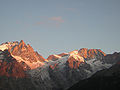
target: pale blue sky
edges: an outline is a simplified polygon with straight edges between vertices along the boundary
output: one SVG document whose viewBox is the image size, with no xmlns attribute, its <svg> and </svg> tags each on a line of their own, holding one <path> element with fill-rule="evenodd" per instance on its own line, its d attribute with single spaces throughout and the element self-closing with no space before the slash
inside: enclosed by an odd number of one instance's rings
<svg viewBox="0 0 120 90">
<path fill-rule="evenodd" d="M 67 52 L 78 49 L 83 48 L 97 48 L 101 49 L 106 53 L 112 53 L 115 51 L 120 51 L 120 0 L 0 0 L 0 43 L 2 43 L 8 41 L 18 41 L 23 40 L 27 43 L 31 44 L 32 47 L 42 55 L 46 57 L 51 54 L 58 54 L 63 52 Z"/>
</svg>

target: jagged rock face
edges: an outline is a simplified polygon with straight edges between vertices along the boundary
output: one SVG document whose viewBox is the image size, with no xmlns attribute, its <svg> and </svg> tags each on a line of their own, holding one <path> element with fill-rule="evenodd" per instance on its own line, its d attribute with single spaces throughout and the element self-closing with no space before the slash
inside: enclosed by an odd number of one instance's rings
<svg viewBox="0 0 120 90">
<path fill-rule="evenodd" d="M 33 48 L 29 45 L 26 45 L 22 39 L 21 42 L 19 44 L 15 46 L 11 52 L 14 56 L 18 56 L 22 57 L 22 59 L 32 62 L 37 62 L 38 60 L 42 62 L 46 60 L 42 57 L 42 56 L 35 52 L 34 52 Z"/>
<path fill-rule="evenodd" d="M 80 51 L 76 50 L 72 51 L 68 53 L 64 53 L 55 55 L 50 55 L 48 58 L 48 60 L 54 60 L 52 61 L 58 60 L 63 57 L 68 56 L 69 56 L 69 57 L 67 61 L 68 64 L 70 68 L 74 68 L 74 69 L 78 68 L 80 64 L 85 62 L 84 59 L 87 60 L 96 59 L 100 59 L 101 61 L 103 57 L 107 55 L 102 51 L 99 49 L 91 49 L 83 48 L 79 50 Z"/>
<path fill-rule="evenodd" d="M 39 54 L 37 53 L 39 52 L 35 52 L 32 47 L 28 44 L 28 45 L 25 44 L 23 40 L 21 40 L 21 42 L 10 50 L 12 55 L 14 55 L 12 56 L 18 60 L 18 62 L 25 64 L 27 64 L 28 65 L 30 69 L 34 69 L 38 67 L 40 67 L 44 65 L 44 61 L 46 61 L 46 59 L 45 59 Z"/>
<path fill-rule="evenodd" d="M 79 55 L 85 58 L 86 59 L 93 59 L 94 58 L 101 59 L 105 56 L 107 55 L 102 51 L 99 49 L 91 49 L 83 48 L 78 51 Z"/>
<path fill-rule="evenodd" d="M 39 61 L 41 62 L 48 61 L 46 59 L 41 56 L 38 52 L 36 52 L 36 56 L 37 56 Z"/>
<path fill-rule="evenodd" d="M 79 67 L 80 64 L 85 62 L 84 59 L 87 60 L 96 59 L 100 59 L 101 61 L 103 57 L 107 55 L 102 51 L 99 49 L 91 49 L 83 48 L 79 50 L 80 51 L 76 50 L 72 51 L 68 53 L 64 53 L 55 55 L 50 55 L 48 58 L 48 60 L 54 60 L 52 61 L 58 60 L 63 57 L 65 56 L 69 56 L 68 61 L 67 61 L 70 68 L 74 68 L 74 69 Z"/>
<path fill-rule="evenodd" d="M 60 58 L 68 55 L 68 53 L 63 53 L 55 55 L 51 55 L 46 59 L 49 60 L 54 60 L 52 61 L 57 60 Z"/>
<path fill-rule="evenodd" d="M 0 50 L 4 51 L 6 49 L 11 49 L 15 46 L 19 44 L 20 43 L 16 41 L 14 42 L 10 42 L 2 43 L 0 46 Z"/>
<path fill-rule="evenodd" d="M 48 58 L 48 60 L 52 60 L 55 61 L 60 59 L 60 58 L 68 56 L 67 62 L 70 68 L 72 68 L 77 69 L 81 63 L 84 63 L 84 58 L 79 55 L 78 54 L 78 50 L 73 51 L 68 53 L 63 53 L 56 55 L 50 55 Z M 57 63 L 53 64 L 55 65 L 50 65 L 51 68 L 55 68 L 57 65 Z"/>
<path fill-rule="evenodd" d="M 27 73 L 26 75 L 25 70 L 22 65 L 22 64 L 17 62 L 15 58 L 13 58 L 9 52 L 7 51 L 9 50 L 6 50 L 0 53 L 1 60 L 0 58 L 0 76 L 14 77 L 18 78 L 22 78 L 27 76 Z"/>
<path fill-rule="evenodd" d="M 49 60 L 54 60 L 52 61 L 57 60 L 62 57 L 58 56 L 59 55 L 51 55 L 46 59 Z"/>
<path fill-rule="evenodd" d="M 1 45 L 0 46 L 0 50 L 4 51 L 6 49 L 11 53 L 12 57 L 14 57 L 17 61 L 17 62 L 21 63 L 24 68 L 25 69 L 29 69 L 27 70 L 31 69 L 34 69 L 38 67 L 43 66 L 45 61 L 47 61 L 47 60 L 43 58 L 40 54 L 37 53 L 39 52 L 35 52 L 32 47 L 28 44 L 28 45 L 25 44 L 23 40 L 19 41 L 21 42 L 8 42 L 4 43 Z"/>
<path fill-rule="evenodd" d="M 69 67 L 72 68 L 76 69 L 80 67 L 79 66 L 80 64 L 85 62 L 83 57 L 80 56 L 76 54 L 72 55 L 70 55 L 67 62 L 68 62 Z"/>
</svg>

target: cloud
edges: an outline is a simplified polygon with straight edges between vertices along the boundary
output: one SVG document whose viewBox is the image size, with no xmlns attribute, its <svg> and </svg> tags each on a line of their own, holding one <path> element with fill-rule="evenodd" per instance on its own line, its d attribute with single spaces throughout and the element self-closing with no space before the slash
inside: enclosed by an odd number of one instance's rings
<svg viewBox="0 0 120 90">
<path fill-rule="evenodd" d="M 60 23 L 64 23 L 64 21 L 61 16 L 57 16 L 59 17 L 53 17 L 49 18 L 50 20 L 59 22 Z"/>
<path fill-rule="evenodd" d="M 60 16 L 55 16 L 53 17 L 46 17 L 42 18 L 42 21 L 34 22 L 33 26 L 34 25 L 37 26 L 41 26 L 41 25 L 45 27 L 47 26 L 48 27 L 60 27 L 61 24 L 65 22 L 64 21 L 62 17 Z"/>
</svg>

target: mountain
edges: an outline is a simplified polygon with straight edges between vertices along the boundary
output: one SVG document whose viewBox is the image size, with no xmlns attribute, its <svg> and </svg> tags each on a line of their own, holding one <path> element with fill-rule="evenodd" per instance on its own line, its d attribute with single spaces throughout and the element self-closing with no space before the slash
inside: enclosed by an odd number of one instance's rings
<svg viewBox="0 0 120 90">
<path fill-rule="evenodd" d="M 26 45 L 23 40 L 21 40 L 21 42 L 17 45 L 11 49 L 11 51 L 12 55 L 17 56 L 23 57 L 21 58 L 27 61 L 34 62 L 41 61 L 39 62 L 44 62 L 45 60 L 43 57 L 33 50 L 33 48 L 29 45 L 30 44 Z"/>
<path fill-rule="evenodd" d="M 56 60 L 60 58 L 68 55 L 68 53 L 63 53 L 56 55 L 52 55 L 48 56 L 47 60 Z"/>
<path fill-rule="evenodd" d="M 0 57 L 1 55 L 0 62 L 0 76 L 14 77 L 18 77 L 23 78 L 21 77 L 26 77 L 26 75 L 24 71 L 26 70 L 22 67 L 22 63 L 18 63 L 15 59 L 15 58 L 12 57 L 8 51 L 9 50 L 4 50 L 6 51 L 0 51 Z M 26 66 L 27 68 L 27 65 Z"/>
<path fill-rule="evenodd" d="M 103 60 L 108 63 L 115 63 L 114 65 L 107 69 L 104 69 L 97 72 L 89 78 L 82 80 L 81 80 L 77 83 L 73 85 L 73 86 L 68 89 L 69 90 L 81 90 L 79 89 L 86 90 L 90 89 L 95 90 L 108 90 L 106 89 L 113 90 L 119 90 L 120 88 L 119 83 L 120 85 L 120 53 L 114 52 L 116 53 L 106 55 Z"/>
<path fill-rule="evenodd" d="M 120 86 L 120 63 L 118 63 L 114 65 L 108 69 L 106 69 L 99 71 L 89 78 L 84 80 L 82 80 L 75 84 L 71 87 L 67 90 L 86 90 L 90 89 L 95 90 L 119 90 L 120 88 L 119 84 Z"/>
<path fill-rule="evenodd" d="M 78 51 L 78 52 L 80 56 L 84 57 L 84 58 L 89 60 L 90 59 L 95 59 L 93 58 L 100 59 L 101 59 L 105 56 L 107 55 L 102 51 L 99 49 L 91 49 L 83 48 Z"/>
<path fill-rule="evenodd" d="M 22 63 L 27 64 L 27 65 L 30 69 L 34 69 L 43 65 L 45 64 L 43 63 L 47 60 L 45 59 L 39 54 L 37 53 L 39 52 L 35 52 L 31 46 L 28 44 L 27 46 L 23 40 L 19 41 L 21 42 L 10 42 L 2 43 L 4 44 L 0 45 L 0 49 L 3 51 L 6 49 L 10 52 L 11 56 L 15 58 L 17 62 L 18 62 Z M 24 67 L 25 69 L 26 67 L 27 66 Z"/>
<path fill-rule="evenodd" d="M 41 56 L 38 52 L 34 51 L 34 49 L 28 44 L 27 44 L 22 40 L 19 42 L 7 42 L 0 45 L 0 89 L 13 90 L 34 90 L 32 89 L 39 90 L 66 90 L 77 83 L 82 81 L 86 80 L 102 70 L 107 70 L 113 66 L 120 62 L 120 57 L 119 53 L 109 54 L 105 54 L 102 50 L 98 49 L 91 49 L 83 48 L 79 50 L 76 50 L 66 53 L 57 54 L 51 55 L 46 59 Z M 3 83 L 1 82 L 4 81 Z M 7 88 L 6 86 L 7 83 Z"/>
<path fill-rule="evenodd" d="M 66 53 L 64 53 L 56 55 L 51 55 L 47 58 L 49 59 L 47 63 L 42 67 L 29 71 L 30 76 L 31 75 L 33 82 L 35 82 L 37 87 L 42 90 L 64 90 L 68 89 L 68 88 L 76 83 L 80 80 L 83 80 L 90 77 L 98 71 L 108 68 L 112 66 L 112 64 L 104 62 L 103 58 L 104 58 L 106 54 L 102 54 L 104 53 L 97 49 L 90 49 L 90 51 L 95 51 L 98 53 L 95 53 L 92 57 L 91 59 L 90 57 L 86 58 L 82 57 L 79 52 L 81 49 L 80 50 L 76 50 Z M 43 84 L 42 81 L 45 81 Z M 94 55 L 94 59 L 93 57 Z M 89 53 L 88 54 L 89 56 Z M 42 87 L 39 87 L 40 86 Z"/>
<path fill-rule="evenodd" d="M 46 59 L 43 58 L 39 53 L 34 51 L 32 47 L 30 45 L 26 45 L 22 39 L 20 42 L 7 42 L 0 45 L 0 90 L 17 90 L 15 89 L 20 90 L 31 90 L 35 89 L 35 87 L 31 80 L 30 75 L 26 72 L 32 69 L 34 69 L 38 67 L 41 67 L 43 65 L 46 60 Z"/>
</svg>

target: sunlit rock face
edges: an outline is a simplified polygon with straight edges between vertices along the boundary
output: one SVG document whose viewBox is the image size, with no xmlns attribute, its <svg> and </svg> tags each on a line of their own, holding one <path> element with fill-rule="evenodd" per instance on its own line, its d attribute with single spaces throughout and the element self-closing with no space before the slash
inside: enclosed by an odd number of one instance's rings
<svg viewBox="0 0 120 90">
<path fill-rule="evenodd" d="M 27 69 L 23 68 L 22 63 L 18 63 L 15 58 L 13 58 L 8 50 L 4 50 L 6 51 L 2 51 L 0 54 L 0 58 L 1 56 L 0 61 L 0 76 L 14 77 L 18 78 L 22 78 L 27 76 L 27 73 L 26 75 L 25 70 Z M 26 68 L 29 68 L 27 66 L 26 64 Z"/>
<path fill-rule="evenodd" d="M 17 56 L 19 56 L 23 58 L 24 60 L 32 62 L 37 62 L 38 60 L 42 62 L 46 61 L 45 60 L 42 56 L 35 52 L 32 47 L 28 44 L 28 45 L 25 44 L 23 40 L 21 40 L 21 42 L 12 49 L 14 50 L 11 50 L 12 55 Z"/>
<path fill-rule="evenodd" d="M 24 68 L 26 69 L 26 63 L 30 69 L 35 69 L 35 68 L 43 66 L 45 61 L 48 61 L 42 57 L 39 53 L 34 51 L 33 48 L 28 44 L 27 46 L 23 40 L 19 41 L 21 42 L 10 42 L 2 43 L 4 44 L 0 45 L 0 49 L 3 51 L 6 49 L 11 53 L 12 57 L 13 57 L 18 61 L 16 62 L 23 63 L 24 66 L 25 64 Z"/>
<path fill-rule="evenodd" d="M 33 50 L 33 48 L 29 45 L 30 44 L 26 45 L 23 40 L 20 40 L 22 41 L 11 50 L 12 55 L 20 62 L 21 62 L 21 61 L 26 63 L 31 69 L 35 69 L 36 68 L 44 65 L 44 63 L 43 63 L 45 60 L 43 57 Z"/>
<path fill-rule="evenodd" d="M 83 57 L 82 57 L 78 55 L 71 55 L 71 57 L 70 55 L 68 59 L 69 67 L 72 68 L 77 69 L 78 68 L 80 64 L 85 62 Z"/>
<path fill-rule="evenodd" d="M 60 54 L 55 55 L 51 55 L 46 59 L 49 60 L 58 60 L 58 59 L 68 55 L 68 53 L 62 53 Z"/>
<path fill-rule="evenodd" d="M 99 49 L 91 49 L 83 48 L 79 50 L 75 50 L 68 53 L 64 53 L 55 55 L 51 55 L 46 59 L 51 60 L 53 61 L 58 60 L 63 57 L 68 56 L 70 57 L 67 59 L 68 64 L 70 68 L 78 68 L 80 64 L 85 62 L 85 60 L 97 59 L 102 60 L 103 57 L 107 55 L 102 51 Z"/>
<path fill-rule="evenodd" d="M 0 50 L 4 51 L 6 49 L 11 49 L 15 46 L 19 44 L 19 42 L 17 41 L 13 41 L 15 42 L 10 42 L 2 43 L 0 46 Z"/>
<path fill-rule="evenodd" d="M 93 58 L 101 59 L 105 56 L 107 55 L 102 51 L 99 49 L 91 49 L 83 48 L 78 51 L 79 55 L 85 58 L 86 59 L 95 59 Z"/>
<path fill-rule="evenodd" d="M 67 61 L 68 64 L 70 68 L 74 68 L 77 69 L 81 63 L 84 63 L 84 58 L 78 55 L 78 51 L 74 50 L 76 51 L 74 51 L 67 53 L 63 53 L 56 55 L 51 55 L 48 57 L 48 61 L 49 60 L 55 61 L 56 59 L 56 61 L 62 59 L 60 58 L 64 57 L 68 56 Z M 56 65 L 57 67 L 56 62 L 54 66 L 56 67 Z M 52 65 L 51 67 L 53 67 Z"/>
<path fill-rule="evenodd" d="M 79 66 L 80 64 L 85 62 L 83 57 L 82 57 L 78 54 L 78 50 L 73 50 L 75 51 L 69 52 L 69 57 L 67 61 L 70 68 L 74 68 L 75 69 L 79 68 Z"/>
</svg>

